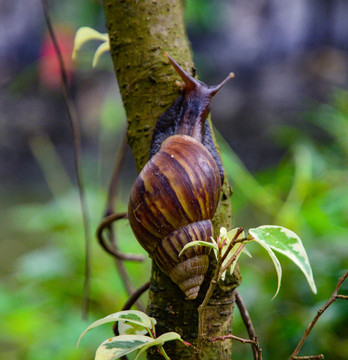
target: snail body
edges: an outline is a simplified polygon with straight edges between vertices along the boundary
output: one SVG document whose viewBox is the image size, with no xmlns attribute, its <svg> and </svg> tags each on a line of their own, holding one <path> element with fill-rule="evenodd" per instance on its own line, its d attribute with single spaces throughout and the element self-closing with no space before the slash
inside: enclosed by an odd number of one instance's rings
<svg viewBox="0 0 348 360">
<path fill-rule="evenodd" d="M 187 243 L 198 240 L 209 241 L 213 233 L 212 219 L 218 206 L 223 178 L 222 166 L 214 145 L 209 127 L 206 123 L 212 97 L 228 80 L 231 75 L 216 87 L 209 87 L 188 75 L 175 61 L 168 56 L 174 67 L 184 81 L 183 93 L 165 113 L 158 119 L 153 137 L 150 158 L 136 180 L 131 191 L 128 212 L 129 220 L 133 231 L 138 241 L 156 262 L 159 267 L 184 291 L 188 299 L 196 299 L 209 264 L 207 247 L 198 246 L 190 247 L 179 257 L 179 253 Z"/>
</svg>

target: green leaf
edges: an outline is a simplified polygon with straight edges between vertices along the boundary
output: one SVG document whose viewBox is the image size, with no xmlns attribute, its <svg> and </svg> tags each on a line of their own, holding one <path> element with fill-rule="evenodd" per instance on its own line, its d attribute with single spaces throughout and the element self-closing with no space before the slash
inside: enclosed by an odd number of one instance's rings
<svg viewBox="0 0 348 360">
<path fill-rule="evenodd" d="M 135 360 L 137 360 L 140 354 L 144 352 L 149 348 L 155 346 L 161 346 L 166 342 L 175 340 L 179 340 L 182 341 L 180 336 L 178 333 L 174 332 L 169 332 L 160 336 L 153 341 L 146 344 L 141 348 L 136 357 Z"/>
<path fill-rule="evenodd" d="M 139 325 L 125 321 L 119 321 L 118 324 L 118 329 L 119 335 L 144 335 L 148 333 L 150 329 L 144 327 L 143 325 Z M 150 318 L 151 322 L 152 322 L 151 327 L 153 331 L 156 323 L 156 321 L 154 318 Z"/>
<path fill-rule="evenodd" d="M 270 248 L 286 256 L 298 266 L 304 274 L 313 293 L 317 293 L 316 285 L 315 284 L 311 267 L 307 255 L 300 238 L 292 231 L 280 226 L 265 225 L 254 229 L 250 229 L 249 232 L 259 244 L 266 244 Z"/>
<path fill-rule="evenodd" d="M 218 251 L 218 248 L 216 244 L 205 241 L 192 241 L 187 244 L 186 244 L 179 254 L 179 258 L 183 252 L 189 248 L 195 246 L 200 245 L 198 246 L 203 246 L 212 248 Z"/>
<path fill-rule="evenodd" d="M 216 240 L 212 237 L 210 237 L 211 243 L 215 245 L 216 245 L 217 249 L 218 247 Z"/>
<path fill-rule="evenodd" d="M 106 33 L 103 34 L 89 27 L 82 27 L 77 30 L 74 41 L 74 44 L 72 56 L 73 59 L 77 59 L 76 58 L 77 53 L 84 44 L 92 40 L 100 40 L 104 42 L 109 42 L 108 34 Z"/>
<path fill-rule="evenodd" d="M 97 49 L 94 55 L 92 64 L 93 68 L 96 67 L 99 60 L 102 54 L 110 50 L 110 46 L 109 41 L 108 39 L 107 41 L 103 42 Z"/>
<path fill-rule="evenodd" d="M 224 235 L 226 238 L 226 242 L 222 250 L 221 256 L 223 256 L 227 249 L 229 244 L 230 244 L 235 235 L 238 230 L 238 228 L 236 228 L 231 230 L 225 234 Z M 222 266 L 225 266 L 228 262 L 234 255 L 243 243 L 236 243 L 228 254 L 224 262 L 223 262 Z M 235 268 L 238 259 L 241 253 L 240 251 L 236 259 L 229 268 L 230 275 L 231 274 L 232 274 Z M 238 236 L 238 239 L 242 239 L 246 237 L 245 236 L 244 231 Z M 223 280 L 225 280 L 227 270 L 222 273 L 221 278 Z M 220 229 L 220 233 L 221 237 L 223 235 L 221 230 Z"/>
<path fill-rule="evenodd" d="M 77 348 L 83 336 L 90 330 L 106 323 L 119 321 L 123 321 L 137 325 L 139 325 L 145 328 L 153 328 L 153 319 L 152 319 L 144 313 L 140 311 L 132 310 L 125 311 L 121 311 L 107 316 L 94 322 L 85 329 L 82 333 L 77 343 Z"/>
<path fill-rule="evenodd" d="M 246 247 L 244 247 L 244 250 L 243 248 L 242 253 L 245 253 L 248 257 L 252 258 L 252 254 L 248 251 Z"/>
<path fill-rule="evenodd" d="M 156 341 L 152 338 L 147 336 L 139 335 L 121 335 L 108 339 L 101 344 L 96 351 L 95 360 L 113 360 L 118 359 L 121 357 L 147 345 L 147 344 Z"/>
<path fill-rule="evenodd" d="M 267 251 L 271 258 L 275 267 L 277 274 L 278 280 L 277 289 L 275 294 L 272 299 L 273 300 L 277 295 L 279 291 L 281 285 L 282 271 L 279 261 L 272 250 L 264 240 L 258 236 L 258 232 L 253 231 L 257 229 L 250 229 L 249 232 L 253 237 L 255 242 L 259 244 Z"/>
<path fill-rule="evenodd" d="M 147 328 L 145 328 L 142 326 L 127 322 L 120 321 L 118 324 L 118 329 L 119 335 L 146 335 L 148 332 Z"/>
</svg>

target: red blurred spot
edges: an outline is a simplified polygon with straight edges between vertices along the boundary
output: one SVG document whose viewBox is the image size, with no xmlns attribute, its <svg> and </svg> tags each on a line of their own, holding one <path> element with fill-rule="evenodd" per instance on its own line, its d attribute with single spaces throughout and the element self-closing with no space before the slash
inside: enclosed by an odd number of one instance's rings
<svg viewBox="0 0 348 360">
<path fill-rule="evenodd" d="M 39 73 L 39 80 L 43 87 L 47 88 L 54 91 L 60 91 L 61 87 L 61 72 L 58 57 L 51 38 L 47 30 L 44 37 L 41 48 L 40 54 L 38 71 Z M 64 26 L 55 26 L 55 33 L 60 49 L 68 78 L 68 82 L 71 83 L 73 76 L 73 66 L 71 57 L 73 48 L 74 34 L 72 30 Z"/>
</svg>

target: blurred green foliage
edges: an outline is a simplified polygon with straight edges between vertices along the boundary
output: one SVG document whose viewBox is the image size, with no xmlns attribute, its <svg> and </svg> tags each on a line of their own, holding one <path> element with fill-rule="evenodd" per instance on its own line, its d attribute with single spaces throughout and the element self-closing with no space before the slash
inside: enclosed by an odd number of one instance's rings
<svg viewBox="0 0 348 360">
<path fill-rule="evenodd" d="M 22 201 L 21 203 L 8 205 L 2 213 L 1 226 L 6 239 L 1 247 L 4 251 L 0 255 L 4 275 L 1 280 L 0 291 L 0 358 L 38 360 L 54 357 L 58 359 L 73 359 L 92 358 L 97 346 L 112 334 L 111 326 L 97 329 L 95 333 L 85 339 L 76 351 L 76 343 L 80 333 L 90 322 L 120 309 L 127 299 L 127 295 L 111 257 L 103 251 L 97 243 L 94 233 L 104 211 L 108 179 L 120 139 L 123 132 L 125 117 L 121 101 L 113 96 L 113 101 L 108 96 L 104 101 L 100 114 L 101 127 L 95 136 L 98 143 L 97 156 L 84 153 L 83 166 L 87 200 L 91 221 L 92 247 L 92 281 L 90 297 L 90 315 L 86 321 L 81 318 L 82 293 L 84 278 L 84 242 L 82 220 L 77 190 L 69 177 L 51 140 L 44 134 L 33 137 L 30 143 L 31 149 L 42 171 L 43 176 L 51 193 L 51 197 L 45 202 Z M 126 252 L 143 253 L 140 245 L 135 241 L 128 242 L 133 236 L 127 221 L 121 221 L 116 225 L 120 248 Z M 147 259 L 146 263 L 126 264 L 135 287 L 142 285 L 147 280 L 150 269 L 150 263 Z M 125 211 L 127 207 L 127 196 L 131 182 L 126 179 L 119 189 L 120 194 L 115 206 L 117 211 Z M 8 193 L 8 203 L 12 196 Z"/>
</svg>

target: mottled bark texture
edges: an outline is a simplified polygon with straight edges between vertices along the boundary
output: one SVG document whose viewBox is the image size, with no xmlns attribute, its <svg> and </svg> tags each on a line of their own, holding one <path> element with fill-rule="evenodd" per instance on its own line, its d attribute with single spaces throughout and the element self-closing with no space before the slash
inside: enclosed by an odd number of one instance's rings
<svg viewBox="0 0 348 360">
<path fill-rule="evenodd" d="M 166 51 L 190 73 L 194 72 L 189 43 L 186 36 L 183 21 L 183 0 L 146 0 L 138 1 L 104 0 L 107 27 L 110 38 L 111 53 L 116 74 L 128 120 L 128 142 L 132 149 L 138 172 L 142 169 L 149 157 L 151 139 L 156 120 L 173 102 L 180 92 L 174 81 L 179 77 L 163 55 Z M 178 331 L 184 339 L 193 344 L 197 343 L 198 319 L 197 309 L 202 301 L 214 268 L 214 260 L 211 256 L 211 267 L 197 299 L 193 301 L 186 300 L 181 290 L 153 264 L 149 296 L 148 313 L 157 319 L 157 327 L 158 334 L 168 331 Z M 206 337 L 211 338 L 228 334 L 232 331 L 234 289 L 240 282 L 239 272 L 229 278 L 229 283 L 217 288 L 206 311 Z M 213 220 L 216 233 L 222 225 L 229 228 L 233 225 L 230 203 L 231 189 L 225 180 L 218 210 Z M 231 359 L 231 341 L 212 342 L 206 341 L 202 358 L 207 359 Z M 196 359 L 194 351 L 178 342 L 172 342 L 164 345 L 172 359 Z M 149 359 L 162 358 L 155 350 L 148 354 Z"/>
</svg>

